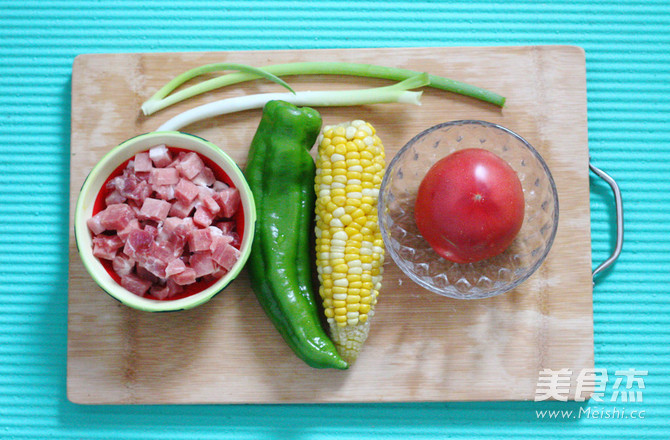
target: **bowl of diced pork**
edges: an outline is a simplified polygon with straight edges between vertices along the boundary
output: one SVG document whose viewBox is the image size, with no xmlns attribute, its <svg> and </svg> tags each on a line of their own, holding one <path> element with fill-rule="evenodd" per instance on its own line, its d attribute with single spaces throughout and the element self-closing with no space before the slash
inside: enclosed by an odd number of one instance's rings
<svg viewBox="0 0 670 440">
<path fill-rule="evenodd" d="M 232 159 L 215 145 L 199 137 L 179 132 L 153 132 L 134 137 L 115 147 L 96 164 L 84 182 L 75 209 L 75 237 L 81 259 L 87 271 L 98 285 L 111 296 L 129 307 L 149 312 L 186 310 L 207 302 L 236 278 L 248 258 L 253 240 L 256 215 L 253 197 L 242 172 Z"/>
</svg>

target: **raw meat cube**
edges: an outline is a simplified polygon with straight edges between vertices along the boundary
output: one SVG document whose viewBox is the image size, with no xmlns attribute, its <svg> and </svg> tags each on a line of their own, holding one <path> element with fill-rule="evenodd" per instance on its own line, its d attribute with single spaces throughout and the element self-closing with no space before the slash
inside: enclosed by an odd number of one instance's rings
<svg viewBox="0 0 670 440">
<path fill-rule="evenodd" d="M 216 178 L 213 171 L 208 167 L 204 167 L 192 180 L 194 184 L 202 186 L 212 186 L 216 182 Z"/>
<path fill-rule="evenodd" d="M 121 191 L 120 192 L 129 199 L 133 200 L 141 204 L 146 198 L 150 196 L 152 191 L 151 187 L 147 181 L 139 181 L 138 179 L 137 183 L 132 186 L 132 190 Z"/>
<path fill-rule="evenodd" d="M 191 203 L 195 200 L 199 193 L 197 186 L 188 180 L 181 178 L 175 188 L 175 197 L 185 205 L 187 205 Z"/>
<path fill-rule="evenodd" d="M 159 277 L 158 277 L 146 268 L 138 263 L 137 267 L 136 268 L 136 275 L 141 278 L 149 281 L 153 284 L 159 281 Z"/>
<path fill-rule="evenodd" d="M 179 181 L 179 172 L 174 168 L 156 168 L 151 171 L 149 182 L 153 185 L 176 185 Z"/>
<path fill-rule="evenodd" d="M 135 155 L 134 162 L 134 168 L 135 172 L 148 172 L 152 170 L 153 166 L 149 154 L 150 153 L 139 153 Z"/>
<path fill-rule="evenodd" d="M 234 215 L 238 208 L 240 203 L 240 196 L 239 191 L 235 188 L 228 188 L 217 193 L 214 198 L 217 202 L 221 208 L 220 215 L 227 218 L 231 218 Z"/>
<path fill-rule="evenodd" d="M 177 258 L 173 260 L 167 265 L 165 272 L 167 277 L 171 277 L 182 272 L 186 269 L 186 266 L 184 262 L 178 258 Z"/>
<path fill-rule="evenodd" d="M 135 215 L 131 207 L 125 204 L 116 204 L 108 206 L 103 212 L 103 214 L 100 221 L 102 226 L 107 230 L 121 230 L 125 228 L 135 216 Z"/>
<path fill-rule="evenodd" d="M 163 221 L 161 229 L 159 228 L 163 233 L 170 234 L 180 225 L 182 224 L 183 220 L 177 217 L 168 217 Z"/>
<path fill-rule="evenodd" d="M 161 236 L 157 237 L 153 252 L 156 257 L 169 264 L 173 260 L 180 257 L 184 252 L 189 237 L 180 237 L 177 233 L 171 232 L 167 238 Z"/>
<path fill-rule="evenodd" d="M 185 290 L 184 289 L 183 287 L 175 283 L 172 279 L 168 279 L 166 283 L 169 289 L 169 297 L 172 297 L 181 293 Z"/>
<path fill-rule="evenodd" d="M 207 229 L 210 233 L 211 238 L 213 239 L 218 236 L 218 237 L 223 236 L 223 232 L 218 228 L 216 226 L 210 225 Z"/>
<path fill-rule="evenodd" d="M 228 235 L 235 230 L 236 226 L 234 221 L 223 221 L 218 223 L 217 222 L 216 227 L 222 231 L 224 235 Z"/>
<path fill-rule="evenodd" d="M 216 268 L 216 269 L 210 276 L 215 277 L 213 278 L 218 279 L 224 276 L 228 273 L 228 270 L 222 267 L 217 265 Z"/>
<path fill-rule="evenodd" d="M 120 253 L 113 259 L 112 263 L 113 269 L 119 276 L 123 276 L 132 273 L 135 267 L 135 262 L 133 259 L 122 253 Z"/>
<path fill-rule="evenodd" d="M 103 235 L 97 235 L 93 240 L 93 254 L 95 257 L 109 260 L 113 260 L 116 256 L 117 250 L 123 246 L 123 242 L 118 236 L 114 235 L 109 236 Z"/>
<path fill-rule="evenodd" d="M 162 200 L 169 201 L 175 198 L 175 185 L 152 185 L 153 190 L 156 196 Z"/>
<path fill-rule="evenodd" d="M 141 180 L 136 175 L 122 175 L 124 176 L 119 176 L 111 180 L 108 184 L 109 189 L 115 188 L 120 194 L 128 199 L 138 201 L 142 201 L 151 194 L 151 189 L 147 181 Z"/>
<path fill-rule="evenodd" d="M 234 247 L 239 249 L 239 248 L 241 244 L 241 240 L 237 232 L 231 232 L 230 235 L 231 238 L 232 236 L 232 240 L 231 245 Z"/>
<path fill-rule="evenodd" d="M 193 210 L 195 206 L 195 202 L 189 203 L 184 203 L 178 199 L 177 201 L 173 203 L 169 211 L 169 215 L 172 216 L 182 218 L 182 219 L 188 217 Z"/>
<path fill-rule="evenodd" d="M 193 269 L 196 273 L 196 277 L 200 277 L 211 274 L 216 270 L 215 265 L 210 252 L 208 251 L 206 252 L 196 252 L 192 254 L 189 260 L 189 264 Z"/>
<path fill-rule="evenodd" d="M 137 218 L 133 218 L 125 228 L 117 232 L 118 237 L 125 241 L 130 233 L 134 230 L 138 230 L 141 229 L 139 222 Z"/>
<path fill-rule="evenodd" d="M 105 202 L 106 206 L 108 206 L 114 204 L 122 203 L 126 201 L 126 197 L 121 194 L 118 190 L 114 190 L 105 198 Z"/>
<path fill-rule="evenodd" d="M 153 246 L 153 236 L 149 232 L 139 229 L 131 231 L 128 236 L 124 246 L 123 253 L 136 260 L 144 256 L 148 256 Z"/>
<path fill-rule="evenodd" d="M 150 233 L 155 240 L 159 232 L 157 227 L 150 224 L 146 224 L 148 225 L 145 225 L 144 230 Z"/>
<path fill-rule="evenodd" d="M 197 225 L 203 227 L 208 227 L 212 222 L 215 216 L 209 212 L 204 206 L 198 206 L 193 217 L 193 222 Z"/>
<path fill-rule="evenodd" d="M 228 243 L 218 242 L 212 252 L 212 257 L 215 262 L 225 269 L 230 270 L 238 260 L 240 255 L 240 251 Z"/>
<path fill-rule="evenodd" d="M 168 214 L 171 209 L 171 205 L 166 201 L 158 199 L 150 198 L 146 198 L 143 204 L 140 212 L 142 217 L 147 218 L 152 220 L 161 221 L 167 218 Z"/>
<path fill-rule="evenodd" d="M 154 276 L 162 279 L 166 278 L 165 270 L 167 266 L 167 263 L 154 254 L 156 248 L 152 247 L 152 252 L 148 255 L 144 256 L 140 256 L 137 260 L 137 269 L 139 274 L 139 268 L 141 267 L 145 269 Z"/>
<path fill-rule="evenodd" d="M 194 223 L 192 218 L 188 217 L 183 219 L 180 225 L 177 226 L 174 231 L 175 236 L 188 240 L 193 232 L 197 229 Z"/>
<path fill-rule="evenodd" d="M 181 160 L 176 167 L 183 176 L 192 181 L 203 169 L 205 167 L 203 162 L 197 153 L 193 152 L 188 152 Z"/>
<path fill-rule="evenodd" d="M 229 186 L 224 182 L 216 180 L 212 186 L 212 188 L 215 192 L 219 192 L 230 187 Z"/>
<path fill-rule="evenodd" d="M 168 298 L 170 295 L 170 289 L 167 285 L 167 284 L 163 286 L 163 285 L 158 284 L 151 287 L 150 292 L 152 296 L 153 296 L 157 299 L 162 300 Z"/>
<path fill-rule="evenodd" d="M 212 214 L 216 214 L 220 212 L 220 208 L 219 204 L 215 201 L 213 197 L 208 195 L 209 196 L 202 197 L 202 194 L 200 199 L 203 205 L 207 210 L 209 212 Z"/>
<path fill-rule="evenodd" d="M 207 229 L 198 229 L 193 231 L 189 240 L 189 250 L 192 252 L 204 251 L 208 251 L 210 247 L 212 241 L 212 237 L 211 232 Z"/>
<path fill-rule="evenodd" d="M 154 166 L 160 168 L 167 167 L 172 161 L 171 155 L 169 151 L 165 145 L 160 145 L 154 147 L 149 150 L 149 155 L 154 164 Z"/>
<path fill-rule="evenodd" d="M 234 238 L 228 235 L 224 235 L 219 229 L 219 235 L 213 235 L 209 250 L 213 253 L 215 252 L 217 248 L 221 247 L 228 244 L 231 244 Z M 211 228 L 218 230 L 218 228 Z"/>
<path fill-rule="evenodd" d="M 96 235 L 104 232 L 106 228 L 102 224 L 102 218 L 104 215 L 102 211 L 87 220 L 87 225 L 91 232 Z"/>
<path fill-rule="evenodd" d="M 196 281 L 196 273 L 193 268 L 187 267 L 186 269 L 178 274 L 172 276 L 171 279 L 177 284 L 182 286 L 192 284 Z"/>
<path fill-rule="evenodd" d="M 148 291 L 152 284 L 152 282 L 141 278 L 133 274 L 128 274 L 121 277 L 121 285 L 129 291 L 137 295 L 142 296 Z"/>
</svg>

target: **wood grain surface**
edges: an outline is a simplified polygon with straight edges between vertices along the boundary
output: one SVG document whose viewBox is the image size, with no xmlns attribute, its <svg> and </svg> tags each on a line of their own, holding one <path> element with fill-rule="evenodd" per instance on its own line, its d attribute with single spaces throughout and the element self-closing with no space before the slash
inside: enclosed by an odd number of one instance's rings
<svg viewBox="0 0 670 440">
<path fill-rule="evenodd" d="M 168 118 L 194 106 L 217 99 L 253 93 L 281 91 L 280 86 L 260 80 L 215 91 L 176 105 L 147 118 L 140 114 L 140 105 L 171 78 L 187 69 L 211 62 L 237 62 L 259 66 L 283 62 L 325 60 L 367 62 L 424 71 L 486 87 L 507 97 L 505 109 L 446 92 L 425 88 L 421 107 L 392 104 L 319 109 L 326 125 L 359 118 L 372 122 L 384 142 L 389 160 L 412 136 L 437 123 L 460 119 L 482 119 L 502 125 L 524 136 L 547 161 L 557 185 L 560 203 L 560 223 L 553 248 L 540 270 L 513 292 L 489 299 L 469 301 L 446 299 L 413 284 L 387 257 L 383 287 L 369 338 L 356 364 L 347 371 L 312 370 L 293 355 L 263 313 L 250 288 L 246 272 L 210 302 L 191 311 L 157 314 L 135 311 L 119 304 L 97 287 L 80 263 L 70 227 L 70 259 L 67 391 L 71 402 L 97 404 L 362 402 L 497 400 L 533 400 L 540 371 L 546 368 L 579 370 L 593 366 L 593 333 L 585 59 L 582 49 L 568 46 L 527 47 L 407 48 L 202 53 L 90 54 L 75 58 L 72 80 L 71 173 L 70 219 L 79 191 L 88 172 L 104 153 L 128 137 L 157 129 Z M 249 145 L 260 118 L 260 109 L 199 122 L 182 130 L 204 137 L 222 147 L 243 168 Z M 385 80 L 329 76 L 287 77 L 295 90 L 362 88 L 388 84 Z"/>
</svg>

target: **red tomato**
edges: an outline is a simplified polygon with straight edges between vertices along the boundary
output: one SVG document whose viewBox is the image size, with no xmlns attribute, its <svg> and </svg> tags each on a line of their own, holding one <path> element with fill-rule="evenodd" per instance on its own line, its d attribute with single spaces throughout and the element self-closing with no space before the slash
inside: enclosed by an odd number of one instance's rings
<svg viewBox="0 0 670 440">
<path fill-rule="evenodd" d="M 512 242 L 520 230 L 524 216 L 524 197 L 521 183 L 514 170 L 501 158 L 487 150 L 472 148 L 457 151 L 443 158 L 433 165 L 420 184 L 415 207 L 415 219 L 420 232 L 433 249 L 445 259 L 459 263 L 476 262 L 502 253 Z"/>
</svg>

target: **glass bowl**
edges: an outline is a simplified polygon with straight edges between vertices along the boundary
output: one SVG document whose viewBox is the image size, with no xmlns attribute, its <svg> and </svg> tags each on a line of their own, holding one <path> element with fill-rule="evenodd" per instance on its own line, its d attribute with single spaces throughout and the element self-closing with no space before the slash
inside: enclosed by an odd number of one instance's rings
<svg viewBox="0 0 670 440">
<path fill-rule="evenodd" d="M 412 139 L 398 152 L 389 165 L 381 185 L 378 210 L 382 235 L 388 252 L 399 267 L 408 277 L 421 286 L 438 294 L 457 299 L 481 299 L 501 294 L 518 286 L 538 269 L 550 250 L 557 231 L 559 210 L 556 186 L 547 165 L 537 151 L 519 135 L 501 126 L 483 121 L 463 120 L 439 124 L 420 133 Z M 430 167 L 440 159 L 454 152 L 466 148 L 481 148 L 489 150 L 504 159 L 516 172 L 522 184 L 525 198 L 525 214 L 522 228 L 514 241 L 502 254 L 476 263 L 460 264 L 451 262 L 439 256 L 422 237 L 415 223 L 414 205 L 419 185 Z"/>
</svg>

